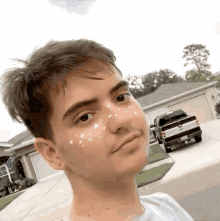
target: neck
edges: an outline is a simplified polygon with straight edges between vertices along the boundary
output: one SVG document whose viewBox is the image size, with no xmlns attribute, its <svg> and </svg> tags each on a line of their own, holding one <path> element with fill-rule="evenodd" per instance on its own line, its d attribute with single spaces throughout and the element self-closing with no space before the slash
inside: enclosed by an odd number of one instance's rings
<svg viewBox="0 0 220 221">
<path fill-rule="evenodd" d="M 73 188 L 73 192 L 74 198 L 71 212 L 71 216 L 72 220 L 97 220 L 95 221 L 104 220 L 112 220 L 116 221 L 125 220 L 130 220 L 135 214 L 139 216 L 142 212 L 142 208 L 139 199 L 136 186 L 133 177 L 124 180 L 120 182 L 105 182 L 97 184 L 89 182 L 76 182 L 76 180 L 73 180 L 74 184 Z"/>
</svg>

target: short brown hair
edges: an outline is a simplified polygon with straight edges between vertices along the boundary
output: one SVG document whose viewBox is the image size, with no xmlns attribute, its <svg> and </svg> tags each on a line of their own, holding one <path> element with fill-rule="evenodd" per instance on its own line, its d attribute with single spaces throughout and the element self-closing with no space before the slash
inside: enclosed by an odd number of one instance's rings
<svg viewBox="0 0 220 221">
<path fill-rule="evenodd" d="M 52 106 L 48 95 L 51 88 L 50 83 L 54 81 L 55 78 L 65 76 L 72 70 L 76 70 L 80 67 L 91 61 L 97 60 L 102 62 L 109 66 L 113 66 L 122 76 L 121 72 L 115 63 L 116 58 L 113 52 L 109 49 L 94 41 L 85 39 L 78 39 L 80 40 L 60 41 L 50 41 L 43 47 L 32 53 L 27 60 L 15 59 L 14 60 L 24 63 L 24 68 L 16 68 L 7 70 L 2 76 L 1 79 L 2 99 L 12 119 L 25 124 L 34 137 L 40 137 L 54 141 L 54 135 L 49 120 L 52 113 Z M 81 77 L 87 77 L 91 78 L 92 72 L 86 74 Z M 59 84 L 56 84 L 56 89 L 60 90 Z"/>
</svg>

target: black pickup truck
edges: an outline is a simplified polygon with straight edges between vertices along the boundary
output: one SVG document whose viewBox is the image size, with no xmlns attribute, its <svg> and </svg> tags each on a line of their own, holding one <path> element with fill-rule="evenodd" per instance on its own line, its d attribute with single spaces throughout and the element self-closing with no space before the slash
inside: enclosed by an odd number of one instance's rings
<svg viewBox="0 0 220 221">
<path fill-rule="evenodd" d="M 177 110 L 167 112 L 157 116 L 154 120 L 154 125 L 150 125 L 150 127 L 155 137 L 159 144 L 163 144 L 165 149 L 167 153 L 172 151 L 171 150 L 171 146 L 175 144 L 182 143 L 186 141 L 190 141 L 193 137 L 197 143 L 202 141 L 202 131 L 199 125 L 199 123 L 196 117 L 197 116 L 188 115 L 187 112 L 181 109 L 177 109 Z"/>
</svg>

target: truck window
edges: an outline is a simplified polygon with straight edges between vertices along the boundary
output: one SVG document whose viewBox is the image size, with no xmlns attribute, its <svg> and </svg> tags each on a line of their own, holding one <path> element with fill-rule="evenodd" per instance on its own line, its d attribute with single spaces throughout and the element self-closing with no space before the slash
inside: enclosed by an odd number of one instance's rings
<svg viewBox="0 0 220 221">
<path fill-rule="evenodd" d="M 181 117 L 186 117 L 187 115 L 183 110 L 179 110 L 177 111 L 176 111 L 172 113 L 167 115 L 160 119 L 159 125 L 162 126 L 165 124 L 169 123 L 178 119 L 183 118 Z"/>
</svg>

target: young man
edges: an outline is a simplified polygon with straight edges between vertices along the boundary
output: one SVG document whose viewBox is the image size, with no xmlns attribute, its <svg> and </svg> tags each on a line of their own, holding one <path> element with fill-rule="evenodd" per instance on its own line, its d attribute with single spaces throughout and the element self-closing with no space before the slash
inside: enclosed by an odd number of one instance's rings
<svg viewBox="0 0 220 221">
<path fill-rule="evenodd" d="M 35 148 L 53 169 L 65 171 L 72 187 L 74 197 L 70 217 L 66 217 L 65 220 L 84 221 L 104 221 L 147 220 L 192 220 L 189 214 L 173 199 L 169 195 L 161 193 L 140 197 L 138 195 L 134 177 L 146 165 L 149 147 L 149 135 L 147 122 L 140 106 L 130 93 L 128 84 L 124 79 L 121 72 L 115 64 L 116 59 L 112 51 L 93 41 L 83 39 L 74 41 L 50 42 L 44 47 L 33 53 L 27 61 L 23 61 L 25 67 L 16 69 L 6 72 L 2 79 L 3 100 L 12 118 L 24 123 L 35 138 Z"/>
</svg>

